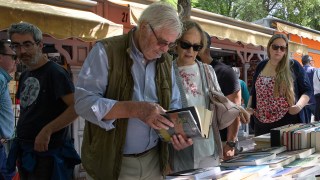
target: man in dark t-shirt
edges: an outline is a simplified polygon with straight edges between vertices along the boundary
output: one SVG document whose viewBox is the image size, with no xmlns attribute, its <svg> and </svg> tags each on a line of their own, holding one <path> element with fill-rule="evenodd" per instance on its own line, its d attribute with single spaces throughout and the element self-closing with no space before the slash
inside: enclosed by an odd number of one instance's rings
<svg viewBox="0 0 320 180">
<path fill-rule="evenodd" d="M 228 99 L 236 104 L 241 105 L 241 88 L 239 83 L 238 78 L 232 68 L 218 61 L 212 59 L 210 53 L 211 37 L 206 33 L 208 39 L 208 43 L 206 48 L 203 52 L 198 54 L 199 58 L 203 62 L 212 65 L 213 69 L 214 69 L 217 76 L 218 82 L 223 93 Z M 221 140 L 226 142 L 223 148 L 224 159 L 234 156 L 236 146 L 237 142 L 237 135 L 239 130 L 240 124 L 240 119 L 238 116 L 233 123 L 229 127 L 224 129 L 220 131 Z"/>
<path fill-rule="evenodd" d="M 10 151 L 8 161 L 11 168 L 15 169 L 15 162 L 17 162 L 20 179 L 41 179 L 45 180 L 50 179 L 72 179 L 73 169 L 75 165 L 80 163 L 80 158 L 74 149 L 68 126 L 77 118 L 74 108 L 74 86 L 66 70 L 54 62 L 49 60 L 42 52 L 43 44 L 42 38 L 43 38 L 41 30 L 37 27 L 31 24 L 22 22 L 23 23 L 12 24 L 8 30 L 8 32 L 11 42 L 10 46 L 20 60 L 28 69 L 21 74 L 19 80 L 19 84 L 16 97 L 20 100 L 20 114 L 16 130 L 16 137 Z"/>
</svg>

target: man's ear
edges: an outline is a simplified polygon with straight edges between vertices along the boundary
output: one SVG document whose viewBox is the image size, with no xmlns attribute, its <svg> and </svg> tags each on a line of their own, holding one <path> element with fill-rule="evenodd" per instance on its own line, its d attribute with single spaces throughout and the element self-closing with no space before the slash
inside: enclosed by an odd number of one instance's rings
<svg viewBox="0 0 320 180">
<path fill-rule="evenodd" d="M 146 29 L 148 25 L 149 24 L 145 21 L 144 21 L 142 22 L 141 22 L 139 27 L 142 31 L 142 29 Z"/>
</svg>

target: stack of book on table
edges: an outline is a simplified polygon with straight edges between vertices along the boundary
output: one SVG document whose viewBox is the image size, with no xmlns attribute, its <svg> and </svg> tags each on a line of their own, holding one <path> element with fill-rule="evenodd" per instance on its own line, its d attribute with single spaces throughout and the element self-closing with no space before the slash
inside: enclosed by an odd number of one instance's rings
<svg viewBox="0 0 320 180">
<path fill-rule="evenodd" d="M 286 146 L 282 146 L 278 147 L 274 147 L 258 149 L 250 150 L 252 151 L 243 152 L 231 159 L 221 162 L 222 170 L 239 169 L 246 167 L 253 170 L 246 175 L 246 177 L 243 173 L 236 179 L 284 179 L 289 178 L 298 179 L 304 177 L 315 179 L 315 175 L 320 175 L 320 153 L 314 153 L 316 148 L 310 148 L 293 151 L 287 151 Z M 260 169 L 258 173 L 253 169 Z M 265 166 L 269 168 L 261 168 Z"/>
<path fill-rule="evenodd" d="M 270 138 L 270 133 L 266 133 L 268 134 L 265 134 L 258 136 L 253 137 L 254 142 L 255 144 L 255 148 L 266 148 L 271 147 Z"/>
<path fill-rule="evenodd" d="M 320 122 L 311 122 L 313 123 L 305 124 L 293 124 L 282 126 L 277 128 L 271 129 L 270 133 L 271 141 L 271 146 L 286 146 L 288 151 L 292 150 L 296 150 L 308 148 L 312 148 L 314 147 L 317 152 L 320 152 Z"/>
<path fill-rule="evenodd" d="M 194 169 L 186 171 L 174 173 L 166 176 L 166 179 L 205 179 L 228 180 L 253 180 L 260 179 L 258 180 L 275 179 L 301 179 L 305 180 L 310 179 L 315 179 L 316 176 L 320 176 L 320 152 L 316 153 L 314 148 L 309 148 L 291 151 L 287 151 L 287 146 L 280 146 L 278 147 L 273 147 L 257 149 L 239 153 L 237 156 L 222 162 L 220 167 Z"/>
</svg>

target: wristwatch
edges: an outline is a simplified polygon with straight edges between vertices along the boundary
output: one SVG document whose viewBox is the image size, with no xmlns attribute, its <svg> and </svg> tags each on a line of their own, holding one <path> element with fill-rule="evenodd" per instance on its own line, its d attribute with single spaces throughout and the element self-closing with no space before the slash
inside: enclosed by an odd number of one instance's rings
<svg viewBox="0 0 320 180">
<path fill-rule="evenodd" d="M 236 141 L 227 141 L 226 144 L 227 145 L 232 148 L 235 148 L 237 143 Z"/>
</svg>

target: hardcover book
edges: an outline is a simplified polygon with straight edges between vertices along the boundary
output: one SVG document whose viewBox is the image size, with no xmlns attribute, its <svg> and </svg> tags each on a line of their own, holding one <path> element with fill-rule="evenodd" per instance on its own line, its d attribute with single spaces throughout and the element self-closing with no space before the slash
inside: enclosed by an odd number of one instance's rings
<svg viewBox="0 0 320 180">
<path fill-rule="evenodd" d="M 208 110 L 203 107 L 199 107 L 191 106 L 193 107 L 189 107 L 176 110 L 168 111 L 163 116 L 170 120 L 174 125 L 173 129 L 171 127 L 167 130 L 164 129 L 156 130 L 161 140 L 168 142 L 170 142 L 170 140 L 171 136 L 175 134 L 179 134 L 183 136 L 185 139 L 190 138 L 208 138 L 212 117 L 212 111 Z"/>
<path fill-rule="evenodd" d="M 231 159 L 227 160 L 221 162 L 221 166 L 251 166 L 260 165 L 267 161 L 275 158 L 276 156 L 277 155 L 273 153 L 269 153 L 265 152 L 267 153 L 258 153 L 242 154 L 238 155 Z"/>
</svg>

